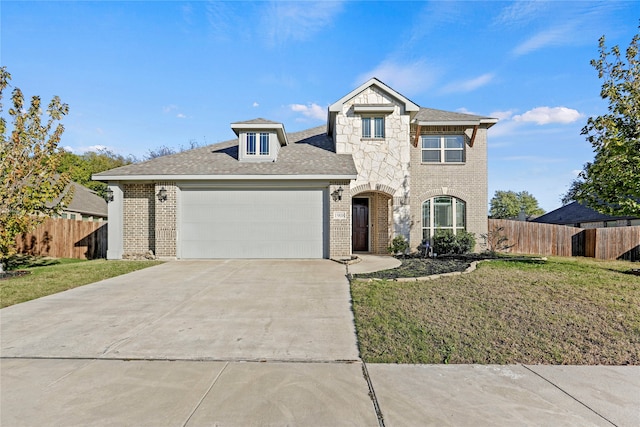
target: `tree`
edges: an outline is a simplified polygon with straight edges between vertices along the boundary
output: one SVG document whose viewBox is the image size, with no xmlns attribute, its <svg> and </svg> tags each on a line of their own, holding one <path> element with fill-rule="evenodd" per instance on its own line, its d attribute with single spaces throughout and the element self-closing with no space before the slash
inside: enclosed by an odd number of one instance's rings
<svg viewBox="0 0 640 427">
<path fill-rule="evenodd" d="M 59 173 L 68 173 L 71 180 L 80 184 L 94 191 L 103 198 L 108 184 L 92 180 L 92 175 L 104 171 L 134 163 L 138 160 L 132 156 L 123 156 L 106 149 L 101 149 L 96 152 L 90 151 L 80 155 L 68 152 L 64 152 L 60 163 L 57 169 Z"/>
<path fill-rule="evenodd" d="M 503 191 L 497 190 L 490 202 L 490 217 L 498 219 L 517 218 L 523 211 L 527 218 L 541 215 L 545 213 L 543 209 L 539 207 L 537 199 L 527 191 L 516 192 L 514 191 Z"/>
<path fill-rule="evenodd" d="M 18 88 L 12 90 L 11 105 L 7 113 L 12 117 L 13 130 L 7 135 L 7 124 L 4 117 L 0 117 L 0 269 L 1 272 L 8 256 L 14 254 L 16 237 L 31 230 L 47 217 L 61 211 L 63 203 L 67 202 L 71 194 L 62 197 L 69 178 L 67 174 L 57 174 L 56 171 L 62 157 L 62 152 L 58 147 L 64 128 L 60 121 L 64 115 L 68 114 L 68 105 L 61 102 L 57 95 L 52 99 L 47 108 L 45 121 L 42 120 L 41 99 L 37 96 L 32 96 L 29 108 L 25 108 L 23 92 Z M 4 90 L 9 84 L 11 76 L 5 67 L 0 67 L 0 113 L 3 112 L 1 103 Z"/>
<path fill-rule="evenodd" d="M 191 139 L 188 144 L 186 148 L 182 145 L 177 149 L 163 145 L 155 149 L 149 149 L 147 154 L 145 156 L 145 160 L 150 160 L 168 155 L 170 155 L 200 147 L 198 141 Z"/>
<path fill-rule="evenodd" d="M 603 80 L 600 96 L 609 102 L 608 113 L 600 116 L 589 118 L 586 125 L 581 132 L 592 145 L 595 152 L 594 162 L 587 163 L 577 179 L 573 181 L 568 191 L 563 198 L 563 202 L 578 201 L 600 212 L 611 215 L 619 215 L 640 216 L 640 56 L 639 52 L 640 34 L 635 34 L 623 58 L 618 45 L 607 51 L 604 35 L 600 38 L 599 45 L 600 57 L 591 61 L 591 65 L 598 71 L 598 76 Z"/>
</svg>

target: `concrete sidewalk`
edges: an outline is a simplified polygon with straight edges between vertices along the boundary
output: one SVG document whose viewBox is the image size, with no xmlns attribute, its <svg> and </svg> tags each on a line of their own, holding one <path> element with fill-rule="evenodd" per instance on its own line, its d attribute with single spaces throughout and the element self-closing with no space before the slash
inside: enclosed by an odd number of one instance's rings
<svg viewBox="0 0 640 427">
<path fill-rule="evenodd" d="M 640 367 L 625 367 L 453 365 L 367 365 L 373 400 L 360 362 L 340 363 L 167 361 L 87 360 L 78 359 L 2 359 L 0 425 L 5 426 L 264 426 L 423 426 L 485 426 L 635 426 L 640 425 Z M 375 403 L 380 411 L 382 420 L 378 420 Z"/>
</svg>

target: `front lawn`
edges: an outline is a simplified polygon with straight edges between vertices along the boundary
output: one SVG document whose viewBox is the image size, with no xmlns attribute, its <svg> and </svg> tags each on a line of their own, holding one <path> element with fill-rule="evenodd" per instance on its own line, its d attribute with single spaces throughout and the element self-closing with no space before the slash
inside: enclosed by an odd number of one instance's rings
<svg viewBox="0 0 640 427">
<path fill-rule="evenodd" d="M 96 260 L 88 261 L 65 259 L 49 259 L 37 258 L 13 266 L 31 273 L 13 278 L 0 280 L 0 308 L 27 301 L 80 286 L 106 279 L 162 263 L 161 261 L 142 261 Z"/>
<path fill-rule="evenodd" d="M 480 263 L 476 271 L 469 274 L 421 282 L 366 281 L 353 279 L 351 289 L 361 356 L 366 362 L 388 363 L 573 364 L 605 364 L 609 365 L 640 364 L 640 276 L 628 274 L 637 264 L 615 261 L 600 261 L 584 258 L 551 258 L 545 262 L 530 260 L 499 260 Z"/>
</svg>

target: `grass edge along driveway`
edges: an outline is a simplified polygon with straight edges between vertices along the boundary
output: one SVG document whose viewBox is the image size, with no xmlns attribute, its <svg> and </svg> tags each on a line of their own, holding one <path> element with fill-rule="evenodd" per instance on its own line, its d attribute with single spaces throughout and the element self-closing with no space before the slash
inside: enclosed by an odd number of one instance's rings
<svg viewBox="0 0 640 427">
<path fill-rule="evenodd" d="M 9 279 L 0 280 L 0 308 L 31 300 L 102 280 L 160 264 L 163 261 L 150 261 L 106 260 L 102 259 L 89 261 L 66 259 L 56 259 L 49 265 L 37 266 L 20 269 L 29 270 L 30 274 Z"/>
<path fill-rule="evenodd" d="M 351 284 L 353 307 L 361 356 L 366 363 L 417 363 L 538 364 L 613 365 L 640 364 L 640 277 L 627 274 L 636 264 L 620 261 L 601 261 L 585 258 L 568 258 L 552 257 L 546 262 L 508 261 L 482 262 L 474 273 L 423 282 L 366 281 L 355 279 Z"/>
</svg>

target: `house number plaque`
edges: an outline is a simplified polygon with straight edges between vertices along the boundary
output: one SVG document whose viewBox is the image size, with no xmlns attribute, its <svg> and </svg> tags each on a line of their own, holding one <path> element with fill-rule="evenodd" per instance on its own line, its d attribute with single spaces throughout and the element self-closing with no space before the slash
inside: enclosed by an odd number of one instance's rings
<svg viewBox="0 0 640 427">
<path fill-rule="evenodd" d="M 347 215 L 346 211 L 334 211 L 333 216 L 334 219 L 339 220 L 343 220 L 347 219 Z"/>
</svg>

